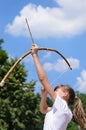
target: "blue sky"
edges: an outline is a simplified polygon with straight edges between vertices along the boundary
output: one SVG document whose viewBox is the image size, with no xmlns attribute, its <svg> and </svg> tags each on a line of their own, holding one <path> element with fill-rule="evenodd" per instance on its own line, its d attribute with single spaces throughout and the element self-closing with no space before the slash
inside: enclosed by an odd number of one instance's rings
<svg viewBox="0 0 86 130">
<path fill-rule="evenodd" d="M 14 0 L 16 1 L 8 0 L 0 0 L 0 37 L 4 39 L 3 49 L 9 54 L 9 57 L 15 57 L 19 58 L 21 56 L 31 48 L 32 41 L 31 40 L 27 27 L 25 20 L 27 17 L 31 30 L 35 43 L 37 43 L 39 47 L 44 47 L 51 48 L 55 49 L 59 51 L 67 58 L 73 69 L 74 70 L 68 70 L 68 68 L 62 58 L 55 54 L 56 53 L 45 51 L 41 51 L 39 52 L 39 56 L 41 60 L 41 62 L 46 72 L 50 82 L 52 84 L 52 88 L 58 84 L 69 84 L 75 89 L 73 90 L 79 91 L 83 93 L 86 93 L 86 62 L 85 62 L 86 44 L 86 0 L 75 0 L 22 0 Z M 36 91 L 40 91 L 41 86 L 38 79 L 34 65 L 33 60 L 31 56 L 27 56 L 23 61 L 25 63 L 25 67 L 28 72 L 27 81 L 30 81 L 32 79 L 37 81 L 36 87 Z"/>
</svg>

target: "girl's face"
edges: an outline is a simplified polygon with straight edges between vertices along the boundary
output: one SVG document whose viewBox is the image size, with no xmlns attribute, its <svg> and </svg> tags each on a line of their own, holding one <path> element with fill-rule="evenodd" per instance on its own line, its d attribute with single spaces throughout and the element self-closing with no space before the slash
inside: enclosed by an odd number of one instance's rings
<svg viewBox="0 0 86 130">
<path fill-rule="evenodd" d="M 65 91 L 64 87 L 60 87 L 56 89 L 55 92 L 55 93 L 64 99 L 68 98 L 68 93 L 69 92 Z"/>
</svg>

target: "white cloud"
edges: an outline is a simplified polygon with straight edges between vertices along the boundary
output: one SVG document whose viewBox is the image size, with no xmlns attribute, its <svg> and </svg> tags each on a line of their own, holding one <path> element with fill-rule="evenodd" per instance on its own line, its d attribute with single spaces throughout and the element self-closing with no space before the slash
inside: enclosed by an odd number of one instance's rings
<svg viewBox="0 0 86 130">
<path fill-rule="evenodd" d="M 43 57 L 43 59 L 45 59 L 51 57 L 51 52 L 50 51 L 46 53 Z"/>
<path fill-rule="evenodd" d="M 34 37 L 39 38 L 47 37 L 64 36 L 71 36 L 76 35 L 85 31 L 86 31 L 86 0 L 78 0 L 74 1 L 76 0 L 55 0 L 59 5 L 59 7 L 51 7 L 53 8 L 47 7 L 45 8 L 41 6 L 42 5 L 37 6 L 33 4 L 29 4 L 24 7 L 20 12 L 20 14 L 15 17 L 13 21 L 13 22 L 8 24 L 5 31 L 13 35 L 18 36 L 24 36 L 28 35 L 26 31 L 27 29 L 25 21 L 25 18 L 28 18 L 31 29 L 32 32 Z"/>
<path fill-rule="evenodd" d="M 54 70 L 55 71 L 62 72 L 68 69 L 68 66 L 66 62 L 65 63 L 63 59 L 58 59 L 57 62 L 53 63 L 47 62 L 44 64 L 44 68 L 46 71 L 50 71 Z M 79 60 L 77 59 L 71 58 L 66 60 L 70 61 L 69 62 L 73 70 L 74 69 L 78 69 L 79 67 Z"/>
<path fill-rule="evenodd" d="M 81 73 L 80 77 L 77 77 L 77 81 L 76 85 L 78 89 L 77 90 L 82 93 L 86 93 L 86 70 L 83 70 Z"/>
</svg>

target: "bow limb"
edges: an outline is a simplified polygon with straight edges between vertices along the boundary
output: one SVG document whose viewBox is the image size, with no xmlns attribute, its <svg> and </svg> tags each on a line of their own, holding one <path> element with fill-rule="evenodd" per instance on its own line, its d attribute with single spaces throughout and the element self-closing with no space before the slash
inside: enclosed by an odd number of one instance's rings
<svg viewBox="0 0 86 130">
<path fill-rule="evenodd" d="M 15 63 L 9 70 L 0 83 L 0 86 L 3 87 L 4 85 L 6 80 L 10 74 L 18 64 L 18 63 L 28 55 L 31 54 L 31 50 L 27 52 L 16 61 Z"/>
<path fill-rule="evenodd" d="M 38 50 L 46 50 L 55 52 L 61 56 L 67 64 L 70 69 L 71 71 L 72 69 L 72 68 L 70 64 L 66 58 L 58 51 L 54 49 L 50 48 L 38 48 Z"/>
<path fill-rule="evenodd" d="M 0 87 L 3 87 L 5 83 L 6 80 L 10 74 L 18 64 L 21 60 L 23 60 L 27 55 L 31 54 L 32 50 L 29 50 L 29 51 L 24 54 L 24 55 L 20 57 L 10 69 L 4 77 L 0 83 Z M 70 69 L 72 70 L 72 67 L 71 66 L 65 57 L 58 51 L 54 49 L 48 48 L 38 48 L 39 52 L 41 50 L 46 50 L 55 52 L 61 56 L 67 64 Z"/>
</svg>

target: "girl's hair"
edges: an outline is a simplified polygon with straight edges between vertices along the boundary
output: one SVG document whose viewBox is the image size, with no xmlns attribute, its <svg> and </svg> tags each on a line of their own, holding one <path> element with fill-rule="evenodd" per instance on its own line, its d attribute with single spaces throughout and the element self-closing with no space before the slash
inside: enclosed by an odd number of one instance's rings
<svg viewBox="0 0 86 130">
<path fill-rule="evenodd" d="M 63 84 L 56 86 L 54 90 L 54 91 L 59 88 L 63 88 L 64 93 L 65 92 L 68 92 L 68 96 L 69 94 L 67 101 L 68 105 L 72 105 L 74 103 L 75 97 L 75 93 L 73 89 L 68 85 L 61 85 Z"/>
<path fill-rule="evenodd" d="M 84 110 L 82 104 L 81 100 L 77 97 L 76 96 L 74 90 L 68 85 L 61 85 L 63 84 L 56 86 L 54 90 L 54 91 L 59 88 L 62 87 L 63 87 L 63 91 L 66 92 L 68 92 L 69 96 L 68 95 L 68 100 L 67 101 L 68 105 L 73 105 L 75 102 L 73 113 L 74 118 L 76 122 L 80 127 L 80 130 L 84 130 L 82 129 L 86 128 L 86 119 Z"/>
<path fill-rule="evenodd" d="M 74 118 L 76 122 L 80 127 L 80 130 L 82 130 L 86 128 L 86 120 L 85 113 L 83 108 L 82 103 L 80 99 L 80 98 L 77 97 L 76 100 L 74 107 L 73 114 Z"/>
</svg>

